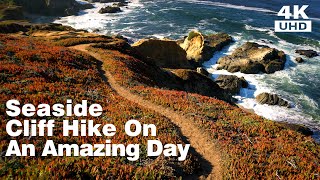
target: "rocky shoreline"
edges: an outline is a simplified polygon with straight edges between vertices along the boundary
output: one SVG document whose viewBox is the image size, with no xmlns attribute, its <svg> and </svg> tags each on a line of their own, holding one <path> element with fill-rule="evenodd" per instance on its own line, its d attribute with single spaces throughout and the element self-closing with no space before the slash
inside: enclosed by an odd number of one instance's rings
<svg viewBox="0 0 320 180">
<path fill-rule="evenodd" d="M 232 75 L 222 75 L 212 78 L 216 66 L 225 71 L 263 74 L 283 71 L 283 64 L 289 60 L 288 55 L 273 46 L 268 47 L 254 42 L 234 42 L 234 38 L 225 33 L 205 34 L 195 31 L 190 32 L 180 39 L 142 39 L 134 43 L 120 35 L 103 35 L 58 24 L 36 24 L 24 21 L 0 21 L 1 79 L 1 109 L 5 110 L 5 101 L 16 98 L 26 102 L 53 104 L 71 99 L 75 102 L 81 102 L 84 98 L 90 103 L 100 103 L 104 108 L 103 116 L 94 118 L 95 123 L 114 123 L 119 131 L 112 142 L 139 143 L 143 148 L 148 137 L 127 138 L 121 130 L 127 119 L 134 118 L 142 122 L 154 124 L 158 127 L 157 138 L 166 143 L 190 143 L 192 150 L 185 161 L 179 161 L 173 157 L 165 157 L 149 158 L 144 155 L 144 151 L 140 151 L 141 157 L 136 163 L 127 161 L 120 157 L 91 157 L 85 158 L 73 157 L 10 157 L 4 158 L 0 168 L 2 172 L 0 177 L 7 178 L 69 179 L 74 177 L 86 179 L 201 179 L 220 176 L 207 176 L 211 172 L 221 171 L 221 179 L 282 179 L 287 177 L 291 179 L 317 179 L 319 172 L 320 146 L 313 137 L 313 131 L 304 125 L 292 124 L 268 120 L 255 114 L 253 110 L 237 105 L 233 97 L 244 90 L 253 89 L 251 75 L 236 73 Z M 63 137 L 59 128 L 56 134 L 50 137 L 27 138 L 22 136 L 16 137 L 20 143 L 33 143 L 37 145 L 37 152 L 41 151 L 47 138 L 63 144 L 76 144 L 105 142 L 105 137 Z M 283 106 L 282 110 L 291 106 L 290 102 L 273 93 L 262 93 L 257 96 L 257 101 L 263 104 Z M 319 53 L 307 49 L 296 52 L 300 54 L 298 61 L 313 61 L 310 57 Z M 12 138 L 5 134 L 5 123 L 2 123 L 2 148 L 6 148 L 8 143 Z M 206 61 L 216 62 L 218 56 L 220 59 L 213 69 L 205 70 Z M 219 56 L 227 49 L 229 49 L 227 56 Z M 8 119 L 5 114 L 1 114 L 2 119 Z M 240 45 L 234 50 L 230 51 L 236 45 Z M 223 74 L 217 70 L 216 74 Z M 214 53 L 214 58 L 210 60 Z"/>
<path fill-rule="evenodd" d="M 4 2 L 0 2 L 0 21 L 11 20 L 23 20 L 32 21 L 32 16 L 46 16 L 59 17 L 64 16 L 77 15 L 81 10 L 90 9 L 94 7 L 92 3 L 97 3 L 95 2 L 104 3 L 113 3 L 112 5 L 108 5 L 100 9 L 98 12 L 102 14 L 107 13 L 117 13 L 122 11 L 121 9 L 128 5 L 128 1 L 122 0 L 86 0 L 88 3 L 80 3 L 75 0 L 63 0 L 65 1 L 57 0 L 31 0 L 27 1 L 23 0 L 8 0 Z"/>
<path fill-rule="evenodd" d="M 206 70 L 202 68 L 202 63 L 209 60 L 214 53 L 229 45 L 234 42 L 233 38 L 229 35 L 225 33 L 211 34 L 202 34 L 201 32 L 191 31 L 187 36 L 180 40 L 160 39 L 143 39 L 131 45 L 125 41 L 118 48 L 126 51 L 129 49 L 130 53 L 137 56 L 146 63 L 151 64 L 165 69 L 176 77 L 182 80 L 184 88 L 189 91 L 211 96 L 210 91 L 215 91 L 223 94 L 219 97 L 229 102 L 234 102 L 232 96 L 238 94 L 241 88 L 245 88 L 249 85 L 245 79 L 230 75 L 222 75 L 213 81 L 208 75 L 210 74 Z M 286 59 L 286 54 L 282 51 L 252 42 L 247 42 L 238 48 L 230 55 L 222 57 L 218 60 L 218 69 L 224 69 L 230 72 L 241 72 L 247 74 L 268 73 L 272 73 L 283 70 Z M 27 13 L 32 13 L 46 15 L 53 15 L 58 16 L 76 14 L 81 10 L 94 7 L 90 4 L 80 4 L 73 0 L 69 0 L 64 2 L 59 1 L 49 1 L 45 4 L 41 3 L 31 11 L 29 6 L 22 1 L 16 1 L 16 5 L 7 7 L 1 10 L 7 14 L 1 20 L 16 20 L 22 18 Z M 70 27 L 54 24 L 35 24 L 27 22 L 11 21 L 4 21 L 0 23 L 0 33 L 18 33 L 25 36 L 32 36 L 32 31 L 84 31 L 82 30 L 76 30 Z M 262 93 L 256 96 L 257 102 L 261 104 L 276 105 L 291 108 L 290 103 L 275 94 Z M 89 3 L 99 2 L 104 3 L 116 3 L 111 6 L 107 6 L 100 10 L 103 13 L 116 13 L 121 11 L 120 7 L 126 6 L 128 2 L 121 0 L 88 0 Z M 319 55 L 318 53 L 312 50 L 296 50 L 297 53 L 308 59 Z M 296 61 L 300 63 L 304 61 L 300 56 Z M 106 48 L 114 48 L 114 44 L 109 46 Z"/>
</svg>

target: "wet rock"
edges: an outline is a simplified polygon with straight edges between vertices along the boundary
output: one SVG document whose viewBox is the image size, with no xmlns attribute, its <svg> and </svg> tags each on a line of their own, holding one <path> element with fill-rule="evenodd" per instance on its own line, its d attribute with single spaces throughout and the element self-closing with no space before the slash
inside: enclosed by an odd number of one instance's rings
<svg viewBox="0 0 320 180">
<path fill-rule="evenodd" d="M 250 74 L 256 74 L 260 72 L 271 73 L 278 71 L 283 69 L 286 61 L 286 57 L 283 51 L 280 51 L 276 49 L 261 45 L 252 42 L 248 42 L 243 45 L 235 50 L 232 54 L 220 58 L 217 63 L 219 64 L 218 69 L 225 69 L 231 72 L 235 72 L 239 71 L 243 73 Z"/>
<path fill-rule="evenodd" d="M 121 11 L 120 7 L 112 6 L 106 6 L 108 7 L 104 7 L 99 10 L 100 15 L 101 14 L 110 13 L 116 13 L 121 12 Z"/>
<path fill-rule="evenodd" d="M 284 100 L 277 95 L 275 94 L 266 93 L 263 93 L 259 94 L 256 98 L 257 102 L 261 104 L 275 105 L 287 107 L 289 108 L 290 107 L 289 103 L 285 100 Z"/>
<path fill-rule="evenodd" d="M 116 2 L 118 3 L 113 3 L 113 6 L 118 7 L 123 7 L 128 5 L 128 3 L 126 2 Z"/>
<path fill-rule="evenodd" d="M 296 50 L 295 52 L 301 55 L 303 55 L 309 58 L 315 57 L 319 55 L 318 54 L 316 51 L 312 50 Z"/>
<path fill-rule="evenodd" d="M 299 63 L 303 63 L 304 62 L 303 58 L 299 57 L 298 57 L 294 60 Z"/>
<path fill-rule="evenodd" d="M 245 88 L 248 87 L 248 82 L 242 77 L 240 78 L 234 75 L 220 75 L 215 81 L 219 86 L 220 87 L 226 91 L 231 94 L 237 94 L 239 93 L 241 88 Z"/>
</svg>

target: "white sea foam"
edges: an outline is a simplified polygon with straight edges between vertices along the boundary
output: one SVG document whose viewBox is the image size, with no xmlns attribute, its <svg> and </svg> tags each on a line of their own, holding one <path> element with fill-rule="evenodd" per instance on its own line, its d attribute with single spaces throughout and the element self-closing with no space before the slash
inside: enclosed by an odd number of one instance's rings
<svg viewBox="0 0 320 180">
<path fill-rule="evenodd" d="M 255 31 L 265 32 L 271 36 L 279 40 L 282 40 L 277 36 L 276 36 L 274 31 L 272 27 L 267 27 L 263 28 L 255 27 L 245 24 L 245 28 L 246 30 Z"/>
<path fill-rule="evenodd" d="M 287 80 L 290 84 L 294 84 L 298 86 L 304 86 L 292 79 L 295 75 L 296 71 L 301 71 L 301 67 L 297 70 L 296 63 L 291 60 L 298 56 L 294 53 L 294 49 L 302 48 L 301 46 L 292 44 L 282 40 L 275 44 L 267 41 L 263 41 L 254 39 L 250 39 L 250 41 L 265 45 L 282 50 L 288 55 L 288 60 L 286 64 L 285 70 L 277 72 L 273 74 L 244 74 L 239 72 L 231 73 L 225 70 L 217 70 L 217 65 L 216 63 L 220 57 L 231 54 L 233 50 L 248 40 L 240 35 L 235 37 L 236 42 L 230 46 L 223 49 L 222 51 L 215 53 L 211 59 L 202 65 L 211 73 L 213 80 L 222 74 L 229 75 L 235 75 L 239 77 L 243 77 L 247 80 L 249 84 L 248 88 L 242 88 L 239 94 L 233 97 L 238 100 L 238 104 L 246 108 L 254 110 L 255 113 L 268 119 L 276 121 L 283 121 L 291 123 L 302 124 L 306 125 L 315 131 L 319 132 L 320 126 L 318 122 L 310 116 L 302 112 L 301 106 L 299 106 L 299 101 L 307 102 L 309 105 L 316 109 L 319 105 L 313 99 L 305 95 L 300 95 L 294 96 L 280 89 L 274 88 L 274 84 L 279 83 L 285 83 Z M 264 105 L 259 104 L 255 99 L 256 96 L 263 92 L 279 94 L 284 99 L 288 101 L 294 108 L 288 108 L 276 106 Z M 260 28 L 256 29 L 264 32 L 268 32 L 269 30 L 264 28 Z M 315 138 L 320 140 L 320 136 L 317 132 L 314 137 Z M 309 66 L 302 64 L 308 69 Z M 317 71 L 317 68 L 313 69 Z"/>
<path fill-rule="evenodd" d="M 114 4 L 112 3 L 92 3 L 94 7 L 95 8 L 85 10 L 80 12 L 79 15 L 75 16 L 71 16 L 63 17 L 54 21 L 55 23 L 59 23 L 64 25 L 68 25 L 76 29 L 84 29 L 90 31 L 88 32 L 92 32 L 98 30 L 99 30 L 98 33 L 104 33 L 112 31 L 107 27 L 112 27 L 114 23 L 125 17 L 132 12 L 133 12 L 134 9 L 143 7 L 143 4 L 138 0 L 131 0 L 128 5 L 128 6 L 121 8 L 122 12 L 117 13 L 113 14 L 101 14 L 97 12 L 103 7 Z M 77 0 L 78 2 L 83 3 L 87 3 L 86 1 L 82 0 Z"/>
<path fill-rule="evenodd" d="M 219 52 L 215 53 L 210 61 L 204 63 L 203 66 L 212 74 L 212 78 L 215 78 L 221 74 L 232 74 L 241 77 L 243 76 L 249 83 L 249 88 L 242 88 L 239 95 L 234 96 L 238 101 L 238 103 L 246 108 L 254 110 L 257 114 L 269 119 L 277 121 L 286 121 L 291 123 L 304 124 L 315 129 L 320 129 L 319 124 L 311 117 L 302 112 L 302 108 L 300 102 L 305 102 L 316 110 L 319 106 L 315 100 L 305 95 L 293 95 L 278 88 L 275 84 L 289 83 L 298 86 L 305 86 L 295 79 L 300 77 L 294 73 L 302 72 L 305 74 L 312 72 L 311 74 L 316 74 L 320 69 L 309 64 L 320 62 L 320 57 L 316 58 L 298 66 L 293 60 L 300 55 L 295 54 L 295 49 L 314 49 L 320 52 L 320 49 L 315 47 L 296 45 L 285 41 L 276 36 L 272 27 L 256 27 L 249 25 L 245 25 L 245 29 L 249 31 L 258 31 L 267 34 L 277 40 L 272 41 L 265 39 L 254 39 L 244 36 L 245 32 L 238 33 L 232 35 L 236 42 Z M 99 29 L 99 33 L 108 34 L 120 34 L 129 36 L 134 42 L 138 31 L 143 33 L 145 26 L 136 26 L 138 25 L 158 25 L 153 23 L 165 24 L 158 21 L 150 21 L 146 22 L 136 21 L 122 22 L 120 18 L 133 18 L 135 15 L 134 10 L 142 8 L 143 4 L 155 6 L 159 6 L 153 1 L 147 1 L 142 3 L 138 0 L 134 0 L 129 4 L 128 8 L 123 8 L 123 12 L 115 14 L 101 14 L 97 13 L 101 7 L 106 5 L 99 3 L 94 3 L 95 8 L 83 11 L 79 16 L 74 16 L 64 17 L 56 21 L 56 22 L 71 26 L 78 29 L 85 29 L 91 31 Z M 279 71 L 273 74 L 256 74 L 230 73 L 225 70 L 217 70 L 217 62 L 220 57 L 231 54 L 237 48 L 247 41 L 255 42 L 284 51 L 288 56 L 288 60 L 283 71 Z M 212 29 L 209 30 L 205 28 L 210 22 L 215 21 L 223 22 L 227 19 L 219 19 L 213 18 L 201 20 L 192 27 L 187 25 L 179 27 L 180 31 L 159 32 L 151 32 L 149 36 L 161 39 L 167 37 L 181 37 L 192 30 L 197 29 L 205 33 L 215 33 Z M 261 92 L 266 92 L 279 94 L 283 98 L 289 101 L 294 107 L 290 109 L 282 107 L 265 105 L 261 105 L 256 102 L 255 97 Z M 266 9 L 233 5 L 225 3 L 212 2 L 197 0 L 185 1 L 187 0 L 179 0 L 184 2 L 195 3 L 230 8 L 271 13 L 276 13 Z M 155 14 L 145 8 L 143 12 L 151 16 Z M 177 25 L 168 23 L 169 28 Z M 123 26 L 118 27 L 120 21 Z M 312 81 L 313 76 L 308 79 Z M 248 18 L 248 22 L 252 21 Z M 163 11 L 167 11 L 165 8 Z"/>
<path fill-rule="evenodd" d="M 236 5 L 226 3 L 216 2 L 207 1 L 197 0 L 179 0 L 181 1 L 189 3 L 195 3 L 204 5 L 208 5 L 222 7 L 235 9 L 242 10 L 254 11 L 268 13 L 276 14 L 278 12 L 267 9 L 255 7 L 250 7 L 246 6 Z"/>
</svg>

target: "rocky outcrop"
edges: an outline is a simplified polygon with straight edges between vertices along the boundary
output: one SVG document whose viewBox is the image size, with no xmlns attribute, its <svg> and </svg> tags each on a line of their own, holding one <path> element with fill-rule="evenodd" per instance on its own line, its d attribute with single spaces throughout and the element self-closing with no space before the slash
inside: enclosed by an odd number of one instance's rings
<svg viewBox="0 0 320 180">
<path fill-rule="evenodd" d="M 152 63 L 160 67 L 167 68 L 189 68 L 191 67 L 186 57 L 186 52 L 174 41 L 170 40 L 148 39 L 143 39 L 133 44 L 132 47 L 143 56 L 145 60 L 146 60 L 150 63 Z"/>
<path fill-rule="evenodd" d="M 266 93 L 263 93 L 259 94 L 256 98 L 257 102 L 261 104 L 275 105 L 287 107 L 289 108 L 290 107 L 289 103 L 285 100 L 284 100 L 277 95 L 275 94 Z"/>
<path fill-rule="evenodd" d="M 296 50 L 295 52 L 301 55 L 303 55 L 309 58 L 315 57 L 319 55 L 318 54 L 316 51 L 312 50 Z"/>
<path fill-rule="evenodd" d="M 24 18 L 24 16 L 23 11 L 21 6 L 9 6 L 1 9 L 0 7 L 0 21 L 9 20 L 23 20 Z"/>
<path fill-rule="evenodd" d="M 299 63 L 303 63 L 304 62 L 303 58 L 299 57 L 298 57 L 294 60 Z"/>
<path fill-rule="evenodd" d="M 94 7 L 90 4 L 81 4 L 74 0 L 14 0 L 16 4 L 22 7 L 24 11 L 29 12 L 27 13 L 46 15 L 55 16 L 74 15 L 78 13 L 81 10 Z"/>
<path fill-rule="evenodd" d="M 76 30 L 69 26 L 64 26 L 60 24 L 51 23 L 45 24 L 32 24 L 28 22 L 5 22 L 0 24 L 0 33 L 10 33 L 25 32 L 41 30 L 54 31 L 76 31 Z"/>
<path fill-rule="evenodd" d="M 197 67 L 197 69 L 196 69 L 198 73 L 203 74 L 201 75 L 209 76 L 209 72 L 205 69 L 202 67 Z"/>
<path fill-rule="evenodd" d="M 220 58 L 217 63 L 219 64 L 218 69 L 225 69 L 231 72 L 237 72 L 239 71 L 243 73 L 252 74 L 256 74 L 260 72 L 271 73 L 278 71 L 283 69 L 286 61 L 286 57 L 283 51 L 280 51 L 276 49 L 250 42 L 245 43 L 245 44 L 238 48 L 230 55 Z"/>
<path fill-rule="evenodd" d="M 121 11 L 120 7 L 114 6 L 106 6 L 108 7 L 104 7 L 99 10 L 100 15 L 101 14 L 110 13 L 116 13 L 121 12 Z"/>
<path fill-rule="evenodd" d="M 119 7 L 123 7 L 128 5 L 128 3 L 126 2 L 115 2 L 117 3 L 113 3 L 113 6 Z"/>
<path fill-rule="evenodd" d="M 223 91 L 216 83 L 206 76 L 203 75 L 193 70 L 183 69 L 175 69 L 177 70 L 172 70 L 172 73 L 177 76 L 181 80 L 182 84 L 184 90 L 190 92 L 210 96 L 220 97 L 225 96 Z"/>
<path fill-rule="evenodd" d="M 179 45 L 187 52 L 187 56 L 188 60 L 190 60 L 194 61 L 196 65 L 202 64 L 203 62 L 208 60 L 213 56 L 214 52 L 220 50 L 225 46 L 231 43 L 232 41 L 232 37 L 225 33 L 212 34 L 210 35 L 203 35 L 199 32 L 193 31 L 189 33 L 188 37 L 185 38 L 184 42 Z"/>
<path fill-rule="evenodd" d="M 113 37 L 110 42 L 106 42 L 94 44 L 93 43 L 92 47 L 97 48 L 113 50 L 116 50 L 125 54 L 127 54 L 131 56 L 135 57 L 141 60 L 143 60 L 143 57 L 138 56 L 141 55 L 134 49 L 128 43 L 125 39 L 117 38 L 118 37 Z"/>
<path fill-rule="evenodd" d="M 228 93 L 233 94 L 237 94 L 239 93 L 241 88 L 247 88 L 248 86 L 248 82 L 242 77 L 240 78 L 234 75 L 220 75 L 215 81 L 219 86 L 221 88 L 228 92 Z"/>
</svg>

